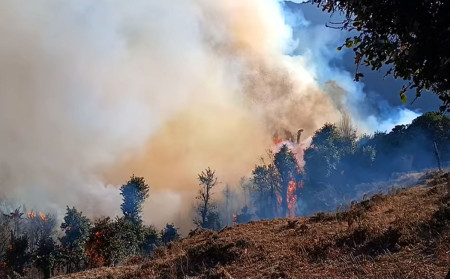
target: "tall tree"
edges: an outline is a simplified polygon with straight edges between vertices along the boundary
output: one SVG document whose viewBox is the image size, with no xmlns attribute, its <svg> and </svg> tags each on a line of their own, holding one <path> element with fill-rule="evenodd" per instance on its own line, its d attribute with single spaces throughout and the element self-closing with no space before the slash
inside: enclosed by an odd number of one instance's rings
<svg viewBox="0 0 450 279">
<path fill-rule="evenodd" d="M 199 201 L 196 207 L 197 216 L 193 220 L 198 227 L 219 230 L 220 224 L 219 215 L 217 211 L 217 207 L 212 198 L 213 194 L 212 190 L 217 184 L 217 178 L 214 171 L 208 167 L 205 171 L 198 175 L 198 177 L 200 188 L 198 195 L 196 198 Z"/>
<path fill-rule="evenodd" d="M 312 3 L 331 13 L 339 12 L 345 14 L 345 20 L 338 23 L 330 23 L 330 27 L 359 32 L 352 38 L 347 38 L 345 43 L 339 50 L 344 46 L 353 49 L 355 56 L 355 63 L 357 67 L 355 77 L 357 81 L 364 75 L 358 71 L 358 66 L 362 64 L 367 66 L 374 70 L 380 70 L 385 64 L 389 67 L 386 75 L 393 74 L 394 78 L 401 78 L 407 81 L 400 93 L 402 101 L 407 102 L 405 93 L 408 88 L 416 90 L 416 98 L 420 96 L 423 89 L 430 90 L 437 94 L 442 101 L 441 112 L 450 111 L 450 2 L 439 0 L 382 0 L 378 1 L 368 0 L 311 0 Z"/>
<path fill-rule="evenodd" d="M 81 211 L 79 211 L 74 207 L 71 208 L 67 207 L 63 222 L 60 227 L 64 231 L 64 235 L 60 239 L 61 244 L 67 258 L 67 273 L 81 270 L 87 267 L 87 258 L 85 250 L 85 245 L 88 239 L 91 225 L 90 221 L 87 217 L 83 216 Z"/>
<path fill-rule="evenodd" d="M 149 195 L 149 186 L 145 182 L 144 177 L 137 177 L 133 175 L 127 183 L 120 188 L 121 194 L 123 199 L 123 203 L 121 204 L 121 208 L 126 220 L 130 221 L 135 224 L 141 223 L 141 215 L 143 203 Z"/>
<path fill-rule="evenodd" d="M 255 166 L 255 168 L 252 173 L 252 181 L 254 186 L 254 190 L 253 203 L 255 204 L 256 214 L 259 218 L 273 218 L 278 216 L 278 205 L 277 198 L 280 194 L 281 190 L 281 185 L 280 176 L 274 164 L 267 164 L 263 163 L 264 164 Z"/>
<path fill-rule="evenodd" d="M 45 278 L 49 278 L 53 275 L 53 271 L 56 265 L 57 259 L 59 255 L 58 254 L 57 245 L 52 237 L 47 236 L 39 240 L 38 247 L 36 251 L 35 260 L 35 264 L 38 269 L 42 272 Z"/>
</svg>

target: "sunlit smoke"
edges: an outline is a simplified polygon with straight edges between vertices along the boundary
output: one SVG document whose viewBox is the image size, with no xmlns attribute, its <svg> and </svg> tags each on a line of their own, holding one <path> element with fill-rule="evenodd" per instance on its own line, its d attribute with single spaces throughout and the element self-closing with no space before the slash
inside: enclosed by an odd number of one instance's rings
<svg viewBox="0 0 450 279">
<path fill-rule="evenodd" d="M 299 43 L 284 15 L 281 2 L 274 0 L 234 0 L 220 1 L 198 0 L 158 1 L 105 1 L 69 0 L 62 3 L 56 0 L 4 0 L 0 12 L 0 147 L 0 188 L 7 198 L 21 198 L 33 208 L 64 209 L 66 205 L 78 207 L 91 217 L 120 214 L 120 197 L 118 189 L 132 174 L 145 177 L 151 187 L 150 198 L 144 209 L 144 220 L 160 226 L 172 221 L 185 222 L 179 226 L 189 227 L 192 198 L 197 192 L 196 174 L 209 166 L 217 171 L 220 181 L 236 184 L 241 177 L 248 174 L 261 155 L 271 146 L 273 133 L 277 130 L 295 131 L 302 127 L 306 138 L 326 122 L 336 122 L 340 116 L 340 105 L 348 106 L 349 102 L 336 98 L 332 90 L 323 86 L 322 69 L 328 65 L 327 61 L 315 60 L 307 53 L 292 55 Z M 340 86 L 352 94 L 347 83 Z M 333 75 L 330 80 L 338 80 L 339 75 Z"/>
</svg>

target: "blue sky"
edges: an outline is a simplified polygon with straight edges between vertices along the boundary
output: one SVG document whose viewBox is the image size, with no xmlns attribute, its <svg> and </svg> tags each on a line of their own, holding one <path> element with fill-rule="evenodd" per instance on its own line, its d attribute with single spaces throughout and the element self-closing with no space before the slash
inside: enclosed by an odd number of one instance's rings
<svg viewBox="0 0 450 279">
<path fill-rule="evenodd" d="M 290 21 L 294 32 L 302 33 L 304 29 L 304 20 L 308 22 L 307 30 L 314 30 L 314 36 L 321 38 L 327 44 L 322 46 L 331 57 L 328 61 L 330 67 L 344 71 L 353 74 L 355 70 L 353 51 L 344 49 L 339 53 L 336 48 L 344 42 L 345 38 L 349 36 L 348 32 L 324 27 L 327 22 L 339 20 L 339 15 L 331 18 L 330 14 L 325 12 L 313 5 L 307 3 L 301 4 L 290 2 L 285 2 L 284 7 L 285 14 Z M 358 86 L 362 86 L 365 93 L 365 109 L 373 113 L 383 117 L 383 114 L 389 113 L 387 108 L 397 108 L 406 109 L 418 112 L 437 111 L 439 107 L 440 102 L 436 95 L 428 92 L 423 92 L 422 97 L 417 100 L 414 104 L 410 104 L 416 93 L 410 90 L 407 94 L 409 100 L 407 104 L 402 103 L 398 93 L 404 83 L 402 80 L 395 80 L 392 76 L 384 77 L 385 70 L 376 72 L 364 67 L 359 67 L 365 76 Z M 320 51 L 322 56 L 324 51 Z M 313 40 L 318 40 L 314 37 Z"/>
</svg>

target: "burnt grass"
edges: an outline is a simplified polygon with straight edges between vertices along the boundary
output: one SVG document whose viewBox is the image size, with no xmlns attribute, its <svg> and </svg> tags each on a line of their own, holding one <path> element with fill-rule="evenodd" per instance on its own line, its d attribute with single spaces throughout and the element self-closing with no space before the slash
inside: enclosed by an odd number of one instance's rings
<svg viewBox="0 0 450 279">
<path fill-rule="evenodd" d="M 320 213 L 308 218 L 280 219 L 259 221 L 224 229 L 220 232 L 206 231 L 194 231 L 188 237 L 165 248 L 159 248 L 151 260 L 132 267 L 126 266 L 113 269 L 105 269 L 93 270 L 71 278 L 115 278 L 119 279 L 136 278 L 339 278 L 445 278 L 450 267 L 450 173 L 434 172 L 421 181 L 421 185 L 405 189 L 398 189 L 387 195 L 376 195 L 369 199 L 351 205 L 348 211 L 333 213 Z"/>
</svg>

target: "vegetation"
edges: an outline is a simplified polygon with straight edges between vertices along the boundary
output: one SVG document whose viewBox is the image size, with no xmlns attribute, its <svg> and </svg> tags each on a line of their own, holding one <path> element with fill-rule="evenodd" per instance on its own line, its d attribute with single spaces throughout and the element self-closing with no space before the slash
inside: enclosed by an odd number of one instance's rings
<svg viewBox="0 0 450 279">
<path fill-rule="evenodd" d="M 450 21 L 448 16 L 450 12 L 450 5 L 449 1 L 429 0 L 372 1 L 368 0 L 311 0 L 312 3 L 331 13 L 339 12 L 345 15 L 345 21 L 330 24 L 331 27 L 358 32 L 356 36 L 347 39 L 343 46 L 339 47 L 338 51 L 343 47 L 352 48 L 355 54 L 355 62 L 357 69 L 354 80 L 358 81 L 364 75 L 357 70 L 360 64 L 370 67 L 373 70 L 380 70 L 385 64 L 388 68 L 386 75 L 392 74 L 396 78 L 401 78 L 407 81 L 400 92 L 401 99 L 406 102 L 406 97 L 405 93 L 408 88 L 416 90 L 416 98 L 420 96 L 423 89 L 433 91 L 443 102 L 441 112 L 450 111 L 450 51 L 448 47 L 450 43 Z M 440 38 L 439 44 L 435 38 Z"/>
<path fill-rule="evenodd" d="M 323 213 L 305 218 L 266 220 L 238 226 L 217 232 L 207 230 L 195 234 L 158 251 L 152 259 L 136 267 L 123 266 L 112 270 L 94 270 L 84 274 L 85 278 L 255 278 L 421 278 L 445 278 L 449 268 L 450 227 L 448 222 L 450 215 L 450 197 L 449 193 L 450 173 L 438 172 L 425 172 L 419 174 L 422 182 L 420 186 L 394 191 L 389 194 L 377 195 L 353 204 L 351 208 L 335 213 Z"/>
<path fill-rule="evenodd" d="M 133 175 L 127 183 L 120 188 L 121 194 L 123 198 L 123 202 L 121 206 L 122 211 L 124 216 L 126 220 L 136 224 L 140 223 L 141 221 L 142 205 L 146 198 L 148 198 L 149 186 L 145 182 L 144 177 L 136 177 Z"/>
<path fill-rule="evenodd" d="M 253 170 L 250 178 L 241 178 L 241 190 L 226 186 L 223 190 L 223 202 L 215 194 L 219 184 L 216 172 L 208 168 L 198 175 L 200 189 L 196 198 L 194 224 L 199 230 L 194 230 L 190 235 L 203 234 L 202 229 L 223 231 L 222 219 L 228 225 L 262 219 L 280 218 L 316 214 L 311 218 L 312 222 L 340 220 L 348 222 L 349 226 L 360 223 L 364 216 L 381 198 L 366 200 L 358 206 L 351 204 L 349 212 L 328 213 L 316 213 L 320 211 L 331 211 L 378 189 L 380 180 L 393 180 L 393 174 L 446 166 L 450 165 L 450 118 L 436 113 L 427 113 L 415 119 L 410 125 L 399 125 L 391 131 L 359 136 L 346 116 L 337 124 L 326 124 L 314 134 L 310 147 L 305 150 L 303 158 L 299 158 L 294 143 L 287 141 L 280 143 Z M 18 275 L 33 278 L 48 278 L 57 274 L 70 273 L 103 266 L 116 266 L 153 256 L 159 257 L 161 252 L 160 246 L 177 247 L 180 237 L 179 229 L 171 222 L 158 232 L 154 226 L 145 225 L 142 220 L 142 206 L 149 194 L 149 188 L 144 179 L 133 175 L 121 189 L 123 200 L 121 207 L 123 215 L 115 218 L 103 217 L 92 221 L 74 207 L 68 207 L 60 227 L 62 233 L 58 239 L 56 219 L 50 214 L 36 213 L 21 207 L 4 212 L 0 217 L 0 278 Z M 194 265 L 179 263 L 183 270 L 193 268 L 191 274 L 199 274 L 207 267 L 223 264 L 239 257 L 249 245 L 248 240 L 242 239 L 229 244 L 211 242 L 204 246 L 187 250 L 186 256 Z M 377 235 L 363 227 L 354 231 L 352 235 L 337 239 L 343 245 L 356 245 L 359 253 L 367 248 L 371 257 L 382 253 L 377 247 L 384 247 L 383 237 L 394 240 L 385 249 L 398 249 L 398 231 L 388 230 L 381 235 Z M 315 262 L 326 257 L 326 242 L 323 247 L 306 247 L 307 259 Z M 439 228 L 447 226 L 448 206 L 444 203 L 434 217 Z M 304 226 L 298 227 L 291 221 L 285 227 L 302 233 L 306 230 Z M 196 262 L 206 256 L 210 259 L 204 266 Z M 449 180 L 445 176 L 440 183 Z M 304 159 L 304 166 L 298 162 Z"/>
<path fill-rule="evenodd" d="M 85 251 L 85 246 L 88 239 L 89 233 L 91 226 L 90 220 L 74 207 L 72 208 L 67 207 L 66 214 L 64 218 L 64 222 L 61 224 L 61 228 L 64 232 L 64 236 L 60 240 L 62 248 L 64 252 L 64 256 L 66 259 L 66 267 L 67 273 L 75 272 L 86 269 L 87 265 L 87 259 Z"/>
<path fill-rule="evenodd" d="M 250 198 L 240 210 L 236 210 L 236 221 L 240 223 L 255 220 L 290 216 L 308 215 L 318 211 L 332 211 L 342 204 L 348 204 L 352 200 L 359 198 L 367 191 L 373 190 L 370 185 L 379 181 L 391 179 L 393 174 L 450 165 L 450 117 L 431 112 L 418 117 L 409 125 L 401 125 L 396 127 L 388 133 L 384 132 L 377 132 L 372 135 L 363 135 L 357 138 L 356 129 L 352 127 L 351 121 L 344 115 L 343 120 L 336 124 L 326 124 L 316 132 L 312 138 L 311 146 L 305 150 L 303 159 L 305 164 L 302 170 L 298 165 L 295 156 L 288 145 L 283 145 L 275 154 L 269 153 L 270 162 L 254 166 L 248 189 Z M 289 190 L 288 182 L 297 182 L 295 197 L 288 198 Z M 293 214 L 286 214 L 286 206 L 289 202 L 298 205 Z"/>
<path fill-rule="evenodd" d="M 219 230 L 221 225 L 220 220 L 219 214 L 217 210 L 217 206 L 212 197 L 214 193 L 212 192 L 213 188 L 217 185 L 217 178 L 214 171 L 208 168 L 197 176 L 200 183 L 200 189 L 197 197 L 198 203 L 196 207 L 196 211 L 197 215 L 193 220 L 195 225 L 200 228 Z"/>
<path fill-rule="evenodd" d="M 0 232 L 2 237 L 0 244 L 0 278 L 9 278 L 15 274 L 29 278 L 49 278 L 57 274 L 70 273 L 97 267 L 108 266 L 116 266 L 136 257 L 143 258 L 152 255 L 156 247 L 166 245 L 179 238 L 178 228 L 169 223 L 159 235 L 154 227 L 144 225 L 141 218 L 143 200 L 148 197 L 148 186 L 142 177 L 132 176 L 128 182 L 121 189 L 124 202 L 121 206 L 124 216 L 113 219 L 105 217 L 92 221 L 74 207 L 66 207 L 66 213 L 60 226 L 63 235 L 57 239 L 56 228 L 56 221 L 52 215 L 42 213 L 26 212 L 25 207 L 20 207 L 9 213 L 0 216 Z"/>
</svg>

